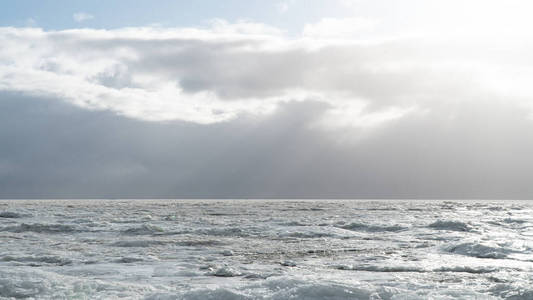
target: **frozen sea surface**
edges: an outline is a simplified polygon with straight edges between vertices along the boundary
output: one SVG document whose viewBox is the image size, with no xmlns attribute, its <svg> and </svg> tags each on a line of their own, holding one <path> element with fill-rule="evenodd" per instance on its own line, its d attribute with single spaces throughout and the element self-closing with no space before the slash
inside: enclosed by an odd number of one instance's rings
<svg viewBox="0 0 533 300">
<path fill-rule="evenodd" d="M 44 200 L 1 200 L 0 205 L 0 298 L 55 299 L 381 299 L 533 299 L 533 203 L 514 201 L 403 201 L 287 200 Z"/>
</svg>

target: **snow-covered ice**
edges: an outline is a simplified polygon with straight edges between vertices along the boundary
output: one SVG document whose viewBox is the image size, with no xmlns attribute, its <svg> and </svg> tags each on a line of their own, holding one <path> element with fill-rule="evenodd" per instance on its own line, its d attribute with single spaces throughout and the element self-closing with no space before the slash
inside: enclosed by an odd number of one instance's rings
<svg viewBox="0 0 533 300">
<path fill-rule="evenodd" d="M 415 201 L 383 200 L 379 201 L 347 200 L 0 200 L 0 298 L 51 299 L 370 299 L 533 299 L 533 205 L 526 201 Z"/>
</svg>

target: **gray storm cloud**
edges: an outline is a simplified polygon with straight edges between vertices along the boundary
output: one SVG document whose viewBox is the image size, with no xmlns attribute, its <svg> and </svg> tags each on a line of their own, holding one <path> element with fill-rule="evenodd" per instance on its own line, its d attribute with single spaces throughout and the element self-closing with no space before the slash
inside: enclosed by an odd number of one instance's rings
<svg viewBox="0 0 533 300">
<path fill-rule="evenodd" d="M 318 129 L 310 125 L 329 109 L 319 102 L 289 102 L 282 105 L 272 114 L 263 118 L 241 117 L 228 122 L 200 125 L 181 121 L 167 122 L 149 122 L 120 117 L 108 112 L 88 111 L 59 101 L 2 92 L 0 116 L 0 196 L 10 198 L 49 197 L 53 198 L 94 197 L 128 198 L 149 197 L 173 198 L 178 197 L 268 198 L 273 197 L 318 198 L 529 198 L 533 191 L 529 181 L 533 168 L 533 161 L 530 156 L 533 144 L 527 137 L 533 128 L 523 111 L 511 108 L 504 104 L 483 107 L 466 106 L 451 119 L 446 114 L 434 113 L 396 121 L 355 142 L 339 140 L 341 133 Z"/>
<path fill-rule="evenodd" d="M 0 198 L 72 197 L 141 197 L 186 198 L 190 197 L 403 198 L 530 198 L 533 192 L 527 180 L 533 169 L 531 130 L 530 46 L 521 39 L 476 39 L 427 37 L 385 38 L 361 41 L 304 37 L 290 38 L 275 30 L 259 25 L 239 24 L 237 29 L 226 23 L 222 29 L 171 29 L 135 28 L 111 30 L 72 30 L 47 32 L 39 29 L 0 28 L 0 175 Z"/>
</svg>

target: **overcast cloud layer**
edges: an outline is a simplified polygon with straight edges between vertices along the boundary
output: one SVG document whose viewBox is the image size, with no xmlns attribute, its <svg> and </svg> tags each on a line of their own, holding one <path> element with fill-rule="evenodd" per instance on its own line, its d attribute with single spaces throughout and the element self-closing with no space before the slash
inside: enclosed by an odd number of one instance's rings
<svg viewBox="0 0 533 300">
<path fill-rule="evenodd" d="M 312 198 L 531 198 L 533 194 L 529 181 L 533 168 L 532 111 L 533 39 L 518 21 L 511 24 L 515 30 L 481 30 L 478 25 L 445 31 L 438 24 L 425 30 L 386 30 L 381 19 L 358 16 L 347 18 L 327 18 L 305 26 L 297 36 L 272 26 L 246 21 L 231 23 L 216 19 L 204 28 L 135 27 L 107 30 L 83 29 L 48 31 L 38 28 L 0 27 L 0 197 L 29 198 L 54 197 L 289 197 Z M 357 4 L 346 0 L 347 8 Z M 291 8 L 283 6 L 280 14 Z"/>
</svg>

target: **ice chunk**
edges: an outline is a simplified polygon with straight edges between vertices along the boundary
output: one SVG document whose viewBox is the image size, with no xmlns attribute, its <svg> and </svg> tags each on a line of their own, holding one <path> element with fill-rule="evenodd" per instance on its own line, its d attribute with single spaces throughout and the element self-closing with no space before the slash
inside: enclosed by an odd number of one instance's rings
<svg viewBox="0 0 533 300">
<path fill-rule="evenodd" d="M 434 229 L 441 230 L 459 231 L 466 232 L 472 231 L 473 229 L 469 224 L 459 221 L 443 220 L 439 220 L 435 222 L 430 224 L 429 227 Z"/>
<path fill-rule="evenodd" d="M 506 258 L 509 254 L 513 252 L 512 250 L 500 247 L 490 246 L 475 242 L 467 242 L 469 243 L 464 243 L 447 247 L 446 250 L 452 253 L 468 256 L 480 258 L 486 258 L 501 259 Z"/>
<path fill-rule="evenodd" d="M 150 235 L 152 234 L 164 232 L 164 230 L 160 227 L 153 225 L 148 224 L 144 224 L 139 227 L 131 228 L 124 230 L 123 233 L 129 235 Z"/>
<path fill-rule="evenodd" d="M 233 277 L 242 275 L 242 273 L 230 267 L 224 266 L 225 267 L 221 267 L 211 272 L 210 275 L 216 276 L 219 277 Z"/>
</svg>

